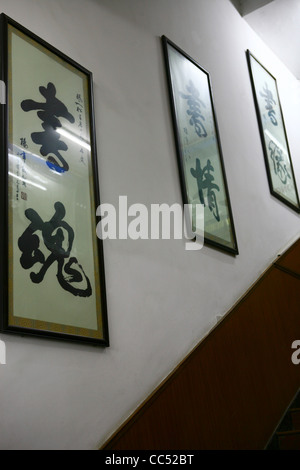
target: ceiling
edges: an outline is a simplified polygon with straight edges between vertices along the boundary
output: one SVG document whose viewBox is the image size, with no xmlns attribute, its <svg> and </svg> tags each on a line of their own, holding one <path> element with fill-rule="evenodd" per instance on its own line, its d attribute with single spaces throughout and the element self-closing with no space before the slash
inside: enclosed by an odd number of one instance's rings
<svg viewBox="0 0 300 470">
<path fill-rule="evenodd" d="M 231 0 L 232 3 L 244 19 L 249 25 L 297 78 L 300 80 L 300 0 Z"/>
</svg>

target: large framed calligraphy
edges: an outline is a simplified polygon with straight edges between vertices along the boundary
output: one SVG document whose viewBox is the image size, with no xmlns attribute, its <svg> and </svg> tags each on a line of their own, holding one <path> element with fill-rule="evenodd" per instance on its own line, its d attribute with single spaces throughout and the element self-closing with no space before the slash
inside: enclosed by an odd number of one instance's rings
<svg viewBox="0 0 300 470">
<path fill-rule="evenodd" d="M 5 101 L 1 107 L 1 212 L 2 220 L 1 243 L 1 331 L 5 332 L 66 340 L 103 346 L 109 346 L 103 255 L 103 247 L 96 234 L 96 208 L 99 204 L 99 193 L 91 73 L 7 16 L 1 14 L 1 60 L 2 82 L 5 86 Z"/>
<path fill-rule="evenodd" d="M 162 41 L 174 132 L 183 203 L 193 207 L 200 204 L 204 207 L 204 243 L 235 255 L 238 254 L 238 248 L 222 153 L 214 106 L 209 73 L 205 70 L 195 61 L 165 36 L 161 36 Z M 191 216 L 190 230 L 197 241 L 197 236 L 203 237 L 203 218 Z"/>
<path fill-rule="evenodd" d="M 254 56 L 248 49 L 246 53 L 258 123 L 262 144 L 268 180 L 271 194 L 279 200 L 297 212 L 300 213 L 300 205 L 296 182 L 291 158 L 278 90 L 276 79 Z"/>
</svg>

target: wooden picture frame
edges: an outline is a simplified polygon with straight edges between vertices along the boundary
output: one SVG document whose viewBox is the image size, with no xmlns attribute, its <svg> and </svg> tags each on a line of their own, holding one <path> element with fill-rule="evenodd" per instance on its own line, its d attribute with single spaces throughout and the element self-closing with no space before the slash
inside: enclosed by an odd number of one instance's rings
<svg viewBox="0 0 300 470">
<path fill-rule="evenodd" d="M 204 205 L 204 243 L 235 255 L 238 255 L 238 248 L 222 152 L 214 105 L 209 73 L 181 49 L 165 36 L 161 36 L 164 56 L 176 149 L 183 203 L 191 206 L 200 204 Z M 197 236 L 201 237 L 201 222 L 203 228 L 203 221 L 191 220 L 192 232 Z"/>
<path fill-rule="evenodd" d="M 96 209 L 100 202 L 99 191 L 93 102 L 92 73 L 7 16 L 1 14 L 1 79 L 6 91 L 5 102 L 1 107 L 1 212 L 3 224 L 1 234 L 1 305 L 0 326 L 2 332 L 59 339 L 103 346 L 109 346 L 104 264 L 102 242 L 96 237 Z"/>
<path fill-rule="evenodd" d="M 298 213 L 300 212 L 300 203 L 291 157 L 284 120 L 279 96 L 276 78 L 259 62 L 248 49 L 246 54 L 254 100 L 266 168 L 270 191 L 272 195 Z"/>
</svg>

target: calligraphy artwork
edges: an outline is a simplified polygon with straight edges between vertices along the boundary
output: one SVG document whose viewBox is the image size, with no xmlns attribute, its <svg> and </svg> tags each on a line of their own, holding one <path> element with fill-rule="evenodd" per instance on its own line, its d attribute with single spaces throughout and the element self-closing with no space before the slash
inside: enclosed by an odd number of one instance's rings
<svg viewBox="0 0 300 470">
<path fill-rule="evenodd" d="M 179 93 L 182 98 L 187 100 L 187 104 L 189 109 L 187 111 L 188 116 L 190 116 L 189 123 L 190 125 L 195 127 L 196 134 L 200 137 L 207 137 L 207 133 L 203 121 L 205 121 L 205 118 L 201 110 L 202 107 L 205 108 L 205 104 L 200 98 L 200 93 L 195 87 L 191 79 L 186 87 L 189 94 Z"/>
<path fill-rule="evenodd" d="M 200 203 L 205 206 L 205 201 L 203 193 L 203 189 L 207 189 L 207 193 L 208 207 L 213 213 L 216 220 L 220 222 L 218 207 L 216 198 L 215 189 L 219 191 L 220 189 L 217 184 L 213 183 L 215 177 L 210 173 L 215 171 L 208 158 L 207 163 L 202 171 L 199 158 L 196 158 L 196 169 L 192 168 L 190 170 L 192 175 L 196 178 L 199 194 Z M 191 79 L 186 87 L 190 94 L 179 93 L 182 98 L 187 100 L 187 104 L 189 108 L 187 111 L 188 116 L 191 116 L 188 123 L 195 128 L 195 131 L 198 137 L 202 138 L 206 138 L 208 135 L 202 121 L 205 121 L 205 117 L 201 111 L 201 107 L 206 108 L 205 103 L 200 98 L 200 93 L 195 87 Z M 184 128 L 184 132 L 188 134 L 187 128 Z M 188 142 L 187 137 L 185 141 Z"/>
<path fill-rule="evenodd" d="M 53 263 L 57 263 L 57 269 L 56 276 L 58 281 L 62 288 L 76 296 L 86 297 L 92 295 L 92 290 L 90 282 L 83 269 L 75 257 L 71 257 L 74 239 L 74 231 L 70 225 L 64 220 L 65 214 L 65 206 L 60 202 L 56 202 L 54 206 L 55 212 L 49 221 L 44 222 L 36 211 L 30 208 L 25 211 L 26 218 L 31 222 L 19 239 L 18 244 L 19 248 L 22 253 L 20 260 L 21 266 L 25 269 L 29 269 L 37 264 L 42 266 L 38 272 L 31 271 L 30 278 L 33 283 L 41 283 L 50 267 Z M 46 258 L 40 246 L 42 242 L 48 253 L 48 257 Z M 81 288 L 75 287 L 74 283 L 80 283 L 84 280 L 85 288 Z"/>
<path fill-rule="evenodd" d="M 198 191 L 200 202 L 202 204 L 205 206 L 205 201 L 203 191 L 205 188 L 207 191 L 207 198 L 209 210 L 212 212 L 216 220 L 220 221 L 219 211 L 217 203 L 215 190 L 220 191 L 220 188 L 217 184 L 213 183 L 214 179 L 213 173 L 214 169 L 209 159 L 208 158 L 206 166 L 202 170 L 199 158 L 196 158 L 196 168 L 191 168 L 191 173 L 197 181 Z"/>
<path fill-rule="evenodd" d="M 36 113 L 43 123 L 44 132 L 32 132 L 31 137 L 33 142 L 41 145 L 40 152 L 42 156 L 48 156 L 49 154 L 54 154 L 60 162 L 60 165 L 52 155 L 49 156 L 46 162 L 50 169 L 59 172 L 68 171 L 69 166 L 58 151 L 66 151 L 68 147 L 65 142 L 61 141 L 59 132 L 57 132 L 57 128 L 61 128 L 62 124 L 58 118 L 63 118 L 67 120 L 71 123 L 75 122 L 74 117 L 69 113 L 67 108 L 56 96 L 56 89 L 53 83 L 48 83 L 47 87 L 42 86 L 38 87 L 41 94 L 45 99 L 45 102 L 36 102 L 33 100 L 29 99 L 22 101 L 21 108 L 26 112 L 36 110 L 40 110 Z"/>
<path fill-rule="evenodd" d="M 209 74 L 194 60 L 167 38 L 163 35 L 162 40 L 173 125 L 183 202 L 192 206 L 199 204 L 204 206 L 204 243 L 218 248 L 235 255 L 238 254 L 238 249 L 228 188 L 226 179 L 225 170 L 213 101 Z M 195 239 L 201 236 L 201 224 L 192 220 L 192 231 L 195 235 Z"/>
<path fill-rule="evenodd" d="M 268 148 L 270 152 L 270 156 L 273 163 L 273 170 L 274 172 L 279 178 L 283 184 L 287 184 L 288 180 L 288 178 L 291 179 L 291 173 L 288 171 L 286 162 L 285 161 L 283 154 L 283 150 L 271 140 L 270 139 Z"/>
<path fill-rule="evenodd" d="M 8 255 L 1 265 L 2 277 L 8 287 L 3 295 L 4 302 L 0 317 L 0 327 L 1 331 L 104 346 L 109 346 L 104 265 L 102 242 L 96 235 L 96 209 L 100 203 L 99 190 L 97 179 L 97 161 L 92 96 L 92 73 L 48 44 L 5 15 L 1 15 L 1 42 L 6 45 L 2 50 L 2 79 L 7 76 L 7 109 L 2 125 L 8 137 L 7 145 L 2 143 L 1 175 L 3 184 L 7 189 L 7 209 L 5 227 L 6 232 L 2 239 L 2 252 Z"/>
<path fill-rule="evenodd" d="M 268 85 L 269 84 L 265 83 L 263 88 L 260 92 L 260 96 L 263 97 L 266 103 L 265 109 L 268 111 L 268 115 L 272 124 L 276 126 L 278 125 L 278 123 L 276 117 L 276 113 L 273 107 L 277 105 L 277 104 L 273 97 L 272 92 L 268 89 Z"/>
<path fill-rule="evenodd" d="M 273 196 L 295 211 L 300 213 L 300 203 L 298 193 L 287 136 L 283 115 L 278 92 L 277 82 L 274 76 L 256 59 L 252 53 L 248 50 L 246 54 L 254 100 L 266 169 L 269 184 L 270 192 Z"/>
</svg>

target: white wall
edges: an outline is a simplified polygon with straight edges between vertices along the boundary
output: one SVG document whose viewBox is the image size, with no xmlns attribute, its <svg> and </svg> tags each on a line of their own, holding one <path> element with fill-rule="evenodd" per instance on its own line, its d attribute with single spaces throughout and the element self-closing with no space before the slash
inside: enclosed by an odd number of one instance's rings
<svg viewBox="0 0 300 470">
<path fill-rule="evenodd" d="M 239 0 L 240 8 L 239 12 L 240 11 L 242 15 L 246 15 L 249 14 L 249 13 L 261 8 L 275 0 Z"/>
<path fill-rule="evenodd" d="M 299 31 L 299 26 L 300 4 L 298 0 L 276 0 L 269 3 L 263 7 L 251 12 L 245 16 L 245 20 L 270 47 L 277 55 L 288 67 L 298 80 L 300 77 L 300 61 L 298 52 L 300 40 Z M 285 47 L 288 43 L 289 47 Z"/>
<path fill-rule="evenodd" d="M 6 344 L 6 365 L 0 365 L 0 449 L 96 449 L 162 380 L 215 324 L 217 315 L 223 315 L 272 261 L 279 250 L 299 235 L 299 215 L 270 196 L 244 50 L 249 48 L 277 78 L 297 181 L 300 188 L 299 83 L 259 39 L 240 16 L 229 0 L 0 0 L 0 9 L 93 72 L 101 201 L 117 204 L 119 195 L 127 195 L 129 203 L 181 203 L 181 198 L 160 39 L 164 33 L 210 72 L 226 170 L 240 253 L 236 258 L 207 247 L 195 253 L 184 250 L 184 241 L 111 240 L 104 243 L 110 336 L 111 346 L 104 350 L 86 346 L 23 337 L 0 335 Z"/>
</svg>

